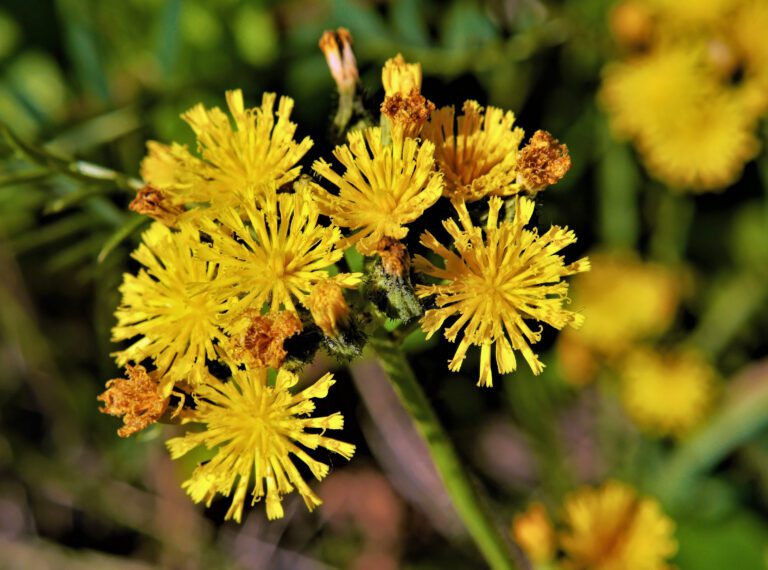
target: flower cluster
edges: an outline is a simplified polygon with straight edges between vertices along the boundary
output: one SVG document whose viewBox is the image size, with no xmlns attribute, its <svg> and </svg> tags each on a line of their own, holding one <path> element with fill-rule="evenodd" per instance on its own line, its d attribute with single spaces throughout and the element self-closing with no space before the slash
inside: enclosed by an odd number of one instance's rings
<svg viewBox="0 0 768 570">
<path fill-rule="evenodd" d="M 655 499 L 639 496 L 633 488 L 623 483 L 610 481 L 598 488 L 583 487 L 567 496 L 562 507 L 561 529 L 558 533 L 544 506 L 538 503 L 531 504 L 526 512 L 516 517 L 512 527 L 512 536 L 532 562 L 534 568 L 608 570 L 663 570 L 670 567 L 666 561 L 677 552 L 677 542 L 674 537 L 674 523 L 663 512 Z M 558 549 L 564 554 L 561 558 L 557 556 Z"/>
<path fill-rule="evenodd" d="M 346 130 L 346 142 L 332 150 L 337 165 L 320 158 L 312 164 L 316 179 L 301 175 L 300 161 L 313 143 L 309 138 L 296 140 L 297 127 L 290 119 L 292 99 L 265 94 L 259 107 L 246 108 L 241 91 L 227 92 L 228 113 L 198 105 L 182 116 L 197 136 L 197 153 L 182 146 L 151 142 L 141 170 L 146 183 L 130 207 L 154 220 L 132 257 L 141 265 L 137 275 L 125 274 L 112 338 L 123 345 L 115 354 L 118 365 L 126 367 L 129 379 L 111 381 L 102 399 L 105 413 L 124 416 L 126 436 L 165 418 L 171 400 L 178 423 L 197 427 L 167 442 L 174 459 L 197 447 L 207 448 L 210 460 L 198 466 L 183 485 L 194 501 L 209 504 L 218 495 L 232 496 L 228 517 L 240 521 L 249 487 L 253 503 L 264 499 L 269 519 L 283 516 L 282 497 L 296 489 L 310 510 L 321 502 L 299 473 L 301 464 L 318 480 L 328 474 L 328 467 L 309 453 L 320 448 L 350 459 L 355 447 L 324 435 L 343 426 L 340 413 L 313 418 L 314 399 L 325 397 L 334 381 L 329 374 L 297 393 L 298 371 L 321 346 L 340 359 L 359 355 L 369 331 L 383 326 L 386 315 L 417 320 L 430 336 L 445 326 L 445 338 L 459 344 L 449 370 L 459 370 L 471 345 L 480 347 L 480 385 L 492 386 L 492 355 L 501 374 L 515 370 L 517 350 L 537 374 L 544 368 L 531 347 L 541 338 L 543 323 L 557 329 L 581 323 L 580 315 L 566 309 L 568 285 L 563 278 L 589 269 L 587 258 L 567 264 L 559 251 L 576 241 L 573 231 L 556 226 L 540 231 L 531 225 L 535 195 L 564 176 L 571 163 L 566 146 L 540 130 L 521 148 L 524 135 L 512 113 L 467 100 L 458 118 L 452 106 L 438 110 L 421 92 L 422 68 L 397 56 L 386 62 L 381 76 L 385 91 L 380 124 L 348 124 L 354 114 L 358 76 L 348 31 L 324 34 L 321 44 L 340 90 L 340 105 L 352 105 L 336 116 L 336 126 Z M 429 219 L 424 213 L 441 201 L 456 214 L 442 223 L 451 241 L 438 241 L 431 228 L 408 243 L 410 224 Z M 348 271 L 345 254 L 353 248 L 364 257 L 363 272 Z M 408 248 L 419 243 L 426 249 L 412 261 Z"/>
<path fill-rule="evenodd" d="M 738 179 L 744 164 L 756 155 L 759 148 L 755 132 L 759 120 L 768 109 L 768 49 L 762 32 L 768 25 L 768 4 L 757 0 L 730 0 L 707 2 L 672 2 L 656 0 L 624 0 L 614 10 L 611 23 L 614 35 L 625 56 L 605 69 L 601 98 L 616 133 L 635 143 L 650 173 L 674 189 L 697 192 L 720 190 Z"/>
</svg>

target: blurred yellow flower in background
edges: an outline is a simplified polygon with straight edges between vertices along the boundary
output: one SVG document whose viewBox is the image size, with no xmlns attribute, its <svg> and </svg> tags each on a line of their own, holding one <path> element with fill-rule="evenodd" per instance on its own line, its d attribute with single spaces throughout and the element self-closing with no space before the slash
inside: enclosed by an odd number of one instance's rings
<svg viewBox="0 0 768 570">
<path fill-rule="evenodd" d="M 654 351 L 650 349 L 639 349 L 629 354 L 620 367 L 621 401 L 629 416 L 640 429 L 654 435 L 682 437 L 696 427 L 706 416 L 710 410 L 715 393 L 716 372 L 703 356 L 693 351 L 678 350 L 669 352 Z"/>
<path fill-rule="evenodd" d="M 245 109 L 242 90 L 226 92 L 227 105 L 235 127 L 226 113 L 217 107 L 208 110 L 200 103 L 181 116 L 195 132 L 200 158 L 194 155 L 184 146 L 174 144 L 170 146 L 156 142 L 148 143 L 149 154 L 142 163 L 142 176 L 145 181 L 168 194 L 176 204 L 206 203 L 212 206 L 238 207 L 242 203 L 248 203 L 261 196 L 265 188 L 289 183 L 299 175 L 301 168 L 298 163 L 313 144 L 308 136 L 298 143 L 294 138 L 297 126 L 289 120 L 294 104 L 292 98 L 280 97 L 276 113 L 274 108 L 277 97 L 274 93 L 264 93 L 260 107 Z"/>
<path fill-rule="evenodd" d="M 196 386 L 207 378 L 206 358 L 215 360 L 227 339 L 219 327 L 223 315 L 229 306 L 226 296 L 222 295 L 216 275 L 216 265 L 197 258 L 193 253 L 200 246 L 195 232 L 187 228 L 180 232 L 174 232 L 159 222 L 155 222 L 142 236 L 142 242 L 131 256 L 144 266 L 137 275 L 124 274 L 120 292 L 123 298 L 115 314 L 118 323 L 112 330 L 112 341 L 134 340 L 130 346 L 113 354 L 121 367 L 131 362 L 138 364 L 150 357 L 156 366 L 158 379 L 167 397 L 175 382 L 183 381 Z"/>
<path fill-rule="evenodd" d="M 759 146 L 756 131 L 760 117 L 768 110 L 768 44 L 763 36 L 768 24 L 768 3 L 760 0 L 626 0 L 617 4 L 611 12 L 611 25 L 614 37 L 627 53 L 622 61 L 610 63 L 604 70 L 603 83 L 599 97 L 610 117 L 611 124 L 618 136 L 631 140 L 636 146 L 649 172 L 675 190 L 697 192 L 722 190 L 740 177 L 744 165 L 758 154 Z"/>
<path fill-rule="evenodd" d="M 526 555 L 534 565 L 544 564 L 553 559 L 557 548 L 555 529 L 543 505 L 535 502 L 530 504 L 527 510 L 514 518 L 512 528 L 512 535 L 516 543 L 522 548 Z"/>
<path fill-rule="evenodd" d="M 553 226 L 541 236 L 536 230 L 525 229 L 536 207 L 532 200 L 520 196 L 515 202 L 513 220 L 498 222 L 503 201 L 498 196 L 489 199 L 489 211 L 485 230 L 474 225 L 464 202 L 455 204 L 461 228 L 454 219 L 444 220 L 443 225 L 453 241 L 456 252 L 449 250 L 428 231 L 421 235 L 420 243 L 444 259 L 444 268 L 438 267 L 421 255 L 415 257 L 415 270 L 443 281 L 438 285 L 416 285 L 417 295 L 423 299 L 434 295 L 437 308 L 427 310 L 420 323 L 428 338 L 441 328 L 446 319 L 456 318 L 444 333 L 445 338 L 454 343 L 463 329 L 462 338 L 448 369 L 459 371 L 469 346 L 481 346 L 479 386 L 492 386 L 491 352 L 494 345 L 496 366 L 501 374 L 514 371 L 517 365 L 514 350 L 519 350 L 535 374 L 541 373 L 543 365 L 530 346 L 541 339 L 541 330 L 532 330 L 526 320 L 545 323 L 559 330 L 567 325 L 578 326 L 583 317 L 562 307 L 567 302 L 568 284 L 563 278 L 590 269 L 589 259 L 583 258 L 567 266 L 557 252 L 576 241 L 576 235 L 565 227 Z"/>
<path fill-rule="evenodd" d="M 312 510 L 322 502 L 304 480 L 293 459 L 302 462 L 319 481 L 329 473 L 329 466 L 314 459 L 305 450 L 327 449 L 348 459 L 354 454 L 355 446 L 324 436 L 324 431 L 342 429 L 344 420 L 340 412 L 324 417 L 306 417 L 315 410 L 314 398 L 324 398 L 335 381 L 330 373 L 296 395 L 289 392 L 298 382 L 297 375 L 283 370 L 279 370 L 274 386 L 268 386 L 267 370 L 262 368 L 251 371 L 233 370 L 233 379 L 225 383 L 212 377 L 195 392 L 196 408 L 184 415 L 183 423 L 205 424 L 205 429 L 167 440 L 167 445 L 174 459 L 179 458 L 198 446 L 217 451 L 211 460 L 198 466 L 183 486 L 195 502 L 205 502 L 208 507 L 217 494 L 233 495 L 226 518 L 240 522 L 248 488 L 253 480 L 252 504 L 265 498 L 268 519 L 283 517 L 282 497 L 295 489 L 302 496 L 308 509 Z"/>
<path fill-rule="evenodd" d="M 662 511 L 658 501 L 652 498 L 640 497 L 633 488 L 622 483 L 611 481 L 598 488 L 585 487 L 574 492 L 566 498 L 563 508 L 563 520 L 565 528 L 560 537 L 561 546 L 566 556 L 565 569 L 576 570 L 663 570 L 669 567 L 665 561 L 677 552 L 677 543 L 674 537 L 674 523 Z"/>
<path fill-rule="evenodd" d="M 624 62 L 611 64 L 605 70 L 600 98 L 609 114 L 613 128 L 619 136 L 630 139 L 636 144 L 649 171 L 674 189 L 686 191 L 708 191 L 723 189 L 739 177 L 745 163 L 756 155 L 759 148 L 755 134 L 756 116 L 747 102 L 735 89 L 721 83 L 704 61 L 704 48 L 687 46 L 683 48 L 658 49 L 647 55 Z"/>
<path fill-rule="evenodd" d="M 394 136 L 388 145 L 383 141 L 381 128 L 369 128 L 348 133 L 348 144 L 335 147 L 333 154 L 346 170 L 342 175 L 337 174 L 328 162 L 322 159 L 315 162 L 312 169 L 340 189 L 337 196 L 316 185 L 314 195 L 321 213 L 330 217 L 334 224 L 358 231 L 345 239 L 345 245 L 355 245 L 362 255 L 373 255 L 379 242 L 384 238 L 403 239 L 408 233 L 407 225 L 417 219 L 440 198 L 443 188 L 442 176 L 434 171 L 433 143 L 402 136 Z"/>
<path fill-rule="evenodd" d="M 592 267 L 591 271 L 574 279 L 571 295 L 574 307 L 584 315 L 584 325 L 577 330 L 568 330 L 561 334 L 558 340 L 558 355 L 565 377 L 574 384 L 583 384 L 591 379 L 599 358 L 614 359 L 639 341 L 662 334 L 671 324 L 677 309 L 681 292 L 681 280 L 672 270 L 658 264 L 646 263 L 627 254 L 596 253 L 590 256 Z"/>
</svg>

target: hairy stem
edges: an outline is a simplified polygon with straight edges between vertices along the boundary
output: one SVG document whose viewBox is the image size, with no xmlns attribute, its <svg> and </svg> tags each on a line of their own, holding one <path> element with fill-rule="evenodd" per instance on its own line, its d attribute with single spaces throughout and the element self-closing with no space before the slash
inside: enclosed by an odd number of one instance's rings
<svg viewBox="0 0 768 570">
<path fill-rule="evenodd" d="M 457 511 L 468 531 L 491 568 L 496 569 L 514 569 L 518 567 L 502 535 L 488 510 L 481 502 L 450 440 L 446 434 L 399 346 L 388 337 L 384 331 L 380 330 L 369 339 L 369 345 L 374 349 L 402 404 L 411 417 L 417 429 L 426 442 L 438 472 Z"/>
</svg>

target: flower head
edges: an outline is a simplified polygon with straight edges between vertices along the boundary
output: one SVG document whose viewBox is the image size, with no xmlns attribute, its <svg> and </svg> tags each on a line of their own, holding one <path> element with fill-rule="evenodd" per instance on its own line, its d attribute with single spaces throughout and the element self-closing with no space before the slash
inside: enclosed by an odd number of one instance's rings
<svg viewBox="0 0 768 570">
<path fill-rule="evenodd" d="M 641 429 L 656 435 L 681 437 L 686 435 L 701 422 L 709 411 L 715 393 L 714 388 L 715 372 L 703 357 L 695 352 L 677 351 L 661 353 L 640 349 L 627 356 L 621 367 L 621 397 L 623 405 L 630 417 Z"/>
<path fill-rule="evenodd" d="M 543 365 L 530 347 L 541 338 L 541 330 L 532 330 L 528 321 L 536 321 L 561 329 L 566 325 L 578 326 L 582 320 L 581 316 L 562 307 L 567 300 L 568 284 L 562 278 L 590 269 L 586 257 L 567 266 L 558 251 L 577 240 L 572 231 L 554 225 L 541 236 L 536 230 L 524 229 L 533 214 L 534 202 L 521 196 L 515 201 L 513 220 L 498 222 L 503 200 L 494 196 L 489 202 L 489 212 L 485 231 L 472 223 L 464 202 L 455 205 L 461 226 L 452 219 L 444 221 L 443 225 L 454 241 L 455 252 L 445 247 L 429 231 L 422 234 L 420 243 L 446 260 L 444 268 L 437 267 L 421 255 L 415 258 L 415 270 L 444 281 L 436 285 L 416 285 L 417 294 L 423 298 L 434 295 L 437 308 L 427 310 L 422 319 L 422 329 L 430 336 L 440 329 L 448 318 L 456 318 L 443 335 L 453 343 L 463 329 L 462 338 L 448 369 L 459 371 L 469 346 L 481 346 L 480 385 L 492 386 L 491 351 L 495 344 L 495 361 L 500 373 L 512 372 L 516 367 L 515 350 L 519 350 L 536 375 L 542 371 Z"/>
<path fill-rule="evenodd" d="M 142 365 L 133 366 L 127 365 L 126 370 L 129 379 L 114 379 L 107 382 L 105 392 L 97 397 L 104 405 L 99 411 L 115 416 L 123 416 L 123 427 L 119 428 L 117 433 L 121 437 L 127 437 L 144 429 L 159 419 L 166 411 L 170 398 L 162 393 L 161 384 L 147 372 Z"/>
<path fill-rule="evenodd" d="M 382 70 L 382 83 L 387 97 L 397 94 L 404 95 L 409 95 L 412 91 L 420 92 L 422 81 L 422 69 L 420 63 L 408 64 L 400 53 L 393 58 L 387 60 Z"/>
<path fill-rule="evenodd" d="M 299 175 L 301 169 L 297 164 L 313 144 L 308 137 L 297 143 L 294 138 L 297 125 L 289 120 L 294 100 L 281 96 L 275 113 L 276 94 L 264 93 L 260 107 L 246 110 L 241 90 L 233 90 L 226 93 L 230 116 L 217 107 L 208 110 L 200 103 L 181 116 L 195 132 L 200 158 L 196 157 L 184 147 L 176 144 L 169 146 L 154 142 L 148 144 L 149 154 L 142 164 L 142 175 L 149 184 L 167 193 L 176 204 L 208 203 L 214 206 L 238 207 L 242 203 L 248 203 L 261 196 L 264 189 L 289 183 Z"/>
<path fill-rule="evenodd" d="M 463 106 L 463 114 L 456 119 L 454 106 L 444 107 L 433 112 L 429 122 L 424 126 L 423 136 L 434 143 L 436 160 L 439 168 L 445 177 L 444 195 L 449 198 L 470 201 L 475 201 L 490 195 L 506 196 L 518 193 L 520 188 L 516 181 L 518 152 L 524 133 L 522 129 L 514 126 L 515 114 L 493 107 L 484 108 L 475 101 L 466 101 Z"/>
<path fill-rule="evenodd" d="M 348 245 L 355 244 L 362 255 L 372 255 L 378 242 L 385 237 L 401 239 L 409 233 L 406 225 L 419 218 L 442 194 L 442 177 L 434 171 L 433 144 L 427 141 L 423 142 L 407 137 L 394 136 L 389 144 L 384 144 L 380 127 L 350 132 L 347 145 L 335 147 L 334 155 L 345 168 L 344 175 L 337 174 L 330 165 L 322 159 L 313 164 L 314 170 L 338 188 L 340 194 L 334 195 L 317 186 L 315 196 L 322 213 L 329 216 L 335 224 L 358 231 L 345 240 Z"/>
<path fill-rule="evenodd" d="M 196 386 L 207 376 L 206 359 L 216 359 L 226 338 L 219 326 L 222 315 L 229 308 L 226 298 L 217 293 L 216 264 L 200 260 L 194 253 L 199 244 L 196 233 L 186 228 L 179 232 L 174 232 L 157 221 L 142 235 L 142 242 L 131 256 L 144 266 L 137 275 L 124 274 L 121 287 L 122 301 L 116 312 L 117 324 L 112 330 L 112 341 L 131 340 L 131 345 L 115 354 L 119 366 L 124 366 L 130 362 L 140 363 L 148 357 L 154 361 L 165 395 L 169 393 L 175 382 L 184 381 Z"/>
<path fill-rule="evenodd" d="M 269 367 L 276 369 L 282 366 L 288 354 L 284 346 L 284 341 L 302 332 L 302 324 L 297 314 L 291 311 L 285 311 L 265 315 L 254 309 L 245 311 L 242 317 L 247 323 L 247 327 L 232 339 L 231 357 L 253 368 Z M 243 328 L 235 326 L 236 331 Z"/>
<path fill-rule="evenodd" d="M 324 54 L 329 68 L 340 93 L 353 93 L 359 77 L 356 61 L 352 47 L 352 36 L 347 28 L 339 27 L 336 32 L 330 31 L 324 32 L 319 42 L 319 46 Z"/>
<path fill-rule="evenodd" d="M 266 368 L 247 371 L 234 370 L 232 379 L 225 383 L 212 378 L 196 391 L 196 407 L 182 421 L 204 424 L 206 429 L 168 440 L 167 445 L 174 460 L 200 445 L 217 451 L 211 460 L 198 466 L 183 486 L 194 501 L 210 505 L 216 495 L 234 496 L 225 518 L 240 521 L 249 485 L 253 480 L 252 504 L 265 498 L 268 519 L 282 518 L 282 497 L 295 489 L 302 497 L 310 511 L 322 502 L 303 479 L 296 464 L 296 460 L 304 464 L 319 481 L 330 471 L 327 465 L 313 458 L 307 451 L 323 448 L 350 459 L 356 446 L 324 436 L 325 430 L 337 430 L 343 428 L 343 416 L 337 413 L 324 417 L 308 417 L 316 409 L 312 398 L 324 398 L 335 381 L 330 373 L 295 395 L 289 390 L 299 382 L 295 374 L 280 369 L 274 386 L 268 386 Z"/>
<path fill-rule="evenodd" d="M 616 63 L 606 69 L 601 95 L 602 102 L 610 114 L 612 125 L 618 134 L 635 142 L 649 171 L 656 177 L 677 189 L 696 191 L 720 190 L 737 179 L 745 163 L 755 155 L 759 148 L 754 134 L 755 116 L 746 99 L 733 90 L 720 84 L 712 73 L 707 73 L 699 50 L 671 48 L 657 50 L 646 56 L 624 63 Z"/>
<path fill-rule="evenodd" d="M 339 247 L 342 236 L 338 227 L 320 225 L 318 208 L 309 193 L 303 191 L 293 194 L 273 194 L 265 200 L 262 209 L 251 203 L 243 204 L 239 210 L 231 208 L 222 210 L 217 217 L 219 224 L 209 220 L 203 227 L 212 240 L 211 248 L 201 251 L 200 256 L 215 262 L 220 266 L 218 282 L 221 291 L 232 297 L 236 297 L 235 305 L 243 310 L 269 307 L 271 311 L 288 310 L 296 312 L 295 300 L 303 302 L 314 284 L 328 277 L 328 268 L 341 259 L 343 252 Z M 346 286 L 355 286 L 359 281 L 359 274 L 339 274 L 333 278 Z M 228 330 L 233 330 L 234 323 L 228 323 Z M 234 310 L 235 316 L 242 311 Z"/>
<path fill-rule="evenodd" d="M 335 280 L 327 279 L 315 285 L 306 302 L 315 323 L 327 336 L 334 337 L 338 336 L 341 330 L 347 326 L 350 318 L 350 310 L 343 293 L 343 288 Z"/>
<path fill-rule="evenodd" d="M 631 487 L 617 482 L 609 482 L 598 488 L 583 488 L 568 496 L 564 505 L 564 521 L 566 529 L 561 536 L 561 544 L 567 558 L 565 567 L 574 570 L 664 570 L 668 567 L 666 560 L 677 552 L 677 543 L 674 537 L 674 524 L 662 511 L 658 502 L 652 498 L 639 497 Z"/>
</svg>

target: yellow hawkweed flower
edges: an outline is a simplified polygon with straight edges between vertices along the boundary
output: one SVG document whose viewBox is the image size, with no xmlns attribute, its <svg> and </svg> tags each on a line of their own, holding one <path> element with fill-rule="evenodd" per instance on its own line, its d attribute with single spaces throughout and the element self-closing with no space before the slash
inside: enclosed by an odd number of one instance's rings
<svg viewBox="0 0 768 570">
<path fill-rule="evenodd" d="M 599 253 L 590 255 L 592 271 L 573 279 L 571 298 L 585 318 L 585 324 L 577 331 L 567 331 L 560 340 L 571 339 L 605 356 L 614 356 L 625 350 L 638 341 L 662 334 L 671 325 L 679 303 L 681 285 L 680 280 L 671 269 L 658 264 L 643 262 L 630 256 L 613 254 Z"/>
<path fill-rule="evenodd" d="M 583 488 L 569 495 L 564 504 L 564 522 L 567 529 L 561 536 L 561 544 L 568 560 L 563 567 L 574 570 L 664 570 L 668 568 L 666 560 L 677 552 L 677 543 L 674 537 L 674 523 L 662 511 L 658 501 L 651 498 L 639 497 L 634 489 L 622 483 L 609 482 L 598 488 Z"/>
<path fill-rule="evenodd" d="M 541 237 L 536 230 L 524 229 L 533 214 L 534 202 L 521 196 L 516 200 L 513 220 L 498 222 L 502 201 L 498 196 L 489 200 L 489 213 L 485 231 L 473 225 L 465 204 L 461 202 L 456 205 L 461 227 L 452 219 L 443 222 L 444 227 L 453 239 L 456 253 L 445 247 L 429 232 L 422 234 L 420 243 L 445 259 L 445 268 L 437 267 L 421 255 L 415 258 L 415 270 L 445 281 L 436 285 L 416 285 L 418 297 L 424 298 L 434 295 L 437 308 L 426 311 L 420 323 L 428 338 L 441 328 L 447 318 L 457 317 L 443 335 L 453 343 L 463 328 L 463 336 L 448 369 L 459 371 L 469 346 L 481 346 L 480 374 L 479 385 L 492 386 L 491 349 L 495 345 L 496 364 L 500 373 L 508 373 L 516 368 L 515 350 L 519 350 L 535 374 L 539 374 L 544 367 L 529 345 L 540 341 L 541 331 L 532 330 L 526 320 L 534 320 L 561 329 L 566 325 L 579 326 L 582 316 L 562 308 L 567 299 L 568 284 L 562 277 L 589 270 L 589 260 L 584 258 L 567 266 L 557 252 L 577 239 L 572 231 L 554 225 Z"/>
<path fill-rule="evenodd" d="M 208 203 L 214 206 L 236 207 L 260 197 L 264 187 L 279 186 L 290 182 L 298 176 L 301 168 L 297 164 L 313 144 L 308 136 L 298 143 L 294 139 L 296 124 L 289 120 L 294 100 L 281 96 L 275 113 L 276 94 L 264 93 L 260 107 L 249 109 L 245 108 L 241 89 L 226 92 L 227 103 L 234 125 L 230 121 L 230 117 L 219 108 L 207 109 L 200 103 L 181 116 L 195 132 L 200 158 L 195 157 L 184 147 L 176 144 L 169 146 L 154 142 L 148 144 L 149 153 L 142 164 L 142 176 L 152 186 L 169 194 L 177 204 Z"/>
<path fill-rule="evenodd" d="M 610 115 L 612 125 L 618 134 L 635 142 L 649 171 L 673 188 L 692 191 L 708 191 L 722 189 L 738 178 L 745 163 L 755 155 L 759 148 L 754 134 L 755 118 L 747 101 L 735 92 L 719 84 L 712 73 L 707 73 L 697 49 L 676 49 L 656 50 L 649 55 L 624 63 L 616 63 L 606 69 L 601 95 L 602 101 Z"/>
<path fill-rule="evenodd" d="M 441 197 L 443 187 L 442 176 L 434 171 L 433 144 L 427 141 L 421 143 L 415 139 L 397 136 L 393 137 L 390 144 L 383 144 L 381 128 L 369 128 L 348 133 L 348 144 L 336 147 L 333 154 L 346 169 L 343 175 L 337 174 L 328 163 L 321 159 L 314 163 L 313 169 L 340 189 L 337 196 L 316 186 L 315 196 L 321 212 L 331 218 L 334 224 L 358 231 L 346 239 L 346 245 L 355 244 L 362 255 L 372 255 L 381 238 L 403 239 L 409 231 L 406 225 L 417 219 Z"/>
<path fill-rule="evenodd" d="M 768 3 L 761 0 L 744 0 L 733 18 L 726 18 L 727 28 L 723 35 L 733 44 L 731 50 L 735 52 L 737 61 L 735 65 L 742 64 L 744 73 L 740 91 L 747 107 L 757 115 L 763 115 L 768 109 L 768 43 L 765 37 L 765 31 L 768 27 Z"/>
<path fill-rule="evenodd" d="M 207 377 L 206 358 L 215 359 L 226 338 L 218 326 L 221 316 L 229 307 L 218 291 L 215 263 L 208 263 L 195 257 L 194 250 L 198 247 L 197 234 L 186 229 L 177 234 L 157 221 L 142 235 L 142 242 L 131 256 L 144 266 L 137 275 L 124 274 L 124 281 L 120 288 L 122 300 L 116 312 L 117 324 L 112 330 L 112 340 L 117 342 L 141 337 L 124 350 L 115 353 L 118 365 L 124 366 L 130 362 L 139 363 L 148 357 L 154 360 L 165 396 L 169 394 L 175 382 L 184 381 L 197 386 Z"/>
<path fill-rule="evenodd" d="M 423 127 L 423 136 L 434 143 L 436 160 L 440 170 L 445 176 L 445 196 L 453 199 L 475 201 L 490 195 L 506 196 L 518 193 L 521 189 L 516 182 L 518 173 L 516 169 L 519 147 L 524 135 L 523 129 L 514 126 L 515 114 L 493 107 L 484 108 L 475 101 L 466 101 L 463 106 L 463 113 L 456 120 L 454 106 L 444 107 L 433 112 L 429 122 Z"/>
<path fill-rule="evenodd" d="M 205 502 L 208 507 L 217 494 L 234 495 L 226 517 L 240 522 L 249 485 L 253 479 L 252 504 L 265 498 L 268 519 L 283 517 L 282 497 L 296 489 L 310 510 L 322 503 L 303 479 L 295 463 L 295 459 L 306 465 L 317 480 L 323 479 L 329 471 L 328 466 L 312 457 L 305 451 L 323 448 L 350 459 L 356 446 L 324 436 L 324 431 L 343 429 L 343 417 L 339 412 L 325 417 L 306 417 L 316 409 L 312 398 L 324 398 L 335 381 L 330 373 L 299 393 L 293 394 L 290 390 L 298 381 L 297 375 L 283 370 L 279 370 L 274 388 L 267 383 L 267 370 L 262 368 L 249 371 L 233 370 L 233 378 L 224 384 L 213 377 L 196 391 L 196 408 L 185 416 L 183 422 L 205 424 L 205 431 L 190 432 L 166 442 L 174 460 L 199 446 L 217 450 L 212 460 L 198 466 L 183 486 L 195 502 Z"/>
<path fill-rule="evenodd" d="M 252 203 L 243 203 L 240 209 L 222 209 L 217 216 L 218 223 L 208 220 L 203 221 L 202 229 L 212 238 L 211 248 L 201 248 L 200 257 L 218 263 L 220 269 L 217 279 L 219 290 L 230 296 L 237 296 L 235 316 L 248 309 L 259 310 L 267 304 L 271 311 L 285 310 L 296 311 L 294 299 L 303 302 L 314 284 L 328 277 L 328 268 L 342 258 L 344 252 L 338 247 L 342 238 L 340 230 L 333 226 L 328 227 L 320 225 L 318 208 L 308 192 L 301 191 L 294 194 L 271 194 L 260 208 Z M 345 286 L 354 286 L 359 282 L 360 274 L 338 274 L 334 279 Z M 235 323 L 230 322 L 227 327 L 230 332 L 239 332 Z"/>
<path fill-rule="evenodd" d="M 666 353 L 653 352 L 647 349 L 640 349 L 628 356 L 621 368 L 621 397 L 623 405 L 631 419 L 643 430 L 655 435 L 681 437 L 686 435 L 701 422 L 710 410 L 714 394 L 715 371 L 702 356 L 694 352 L 677 351 Z"/>
<path fill-rule="evenodd" d="M 382 83 L 387 97 L 399 94 L 404 96 L 408 95 L 415 90 L 420 93 L 422 81 L 422 69 L 420 63 L 408 64 L 400 53 L 393 58 L 387 60 L 382 70 Z"/>
<path fill-rule="evenodd" d="M 556 536 L 554 527 L 542 503 L 532 503 L 524 513 L 515 517 L 512 527 L 512 534 L 515 541 L 522 549 L 534 565 L 540 565 L 545 564 L 552 560 L 556 551 Z"/>
</svg>

